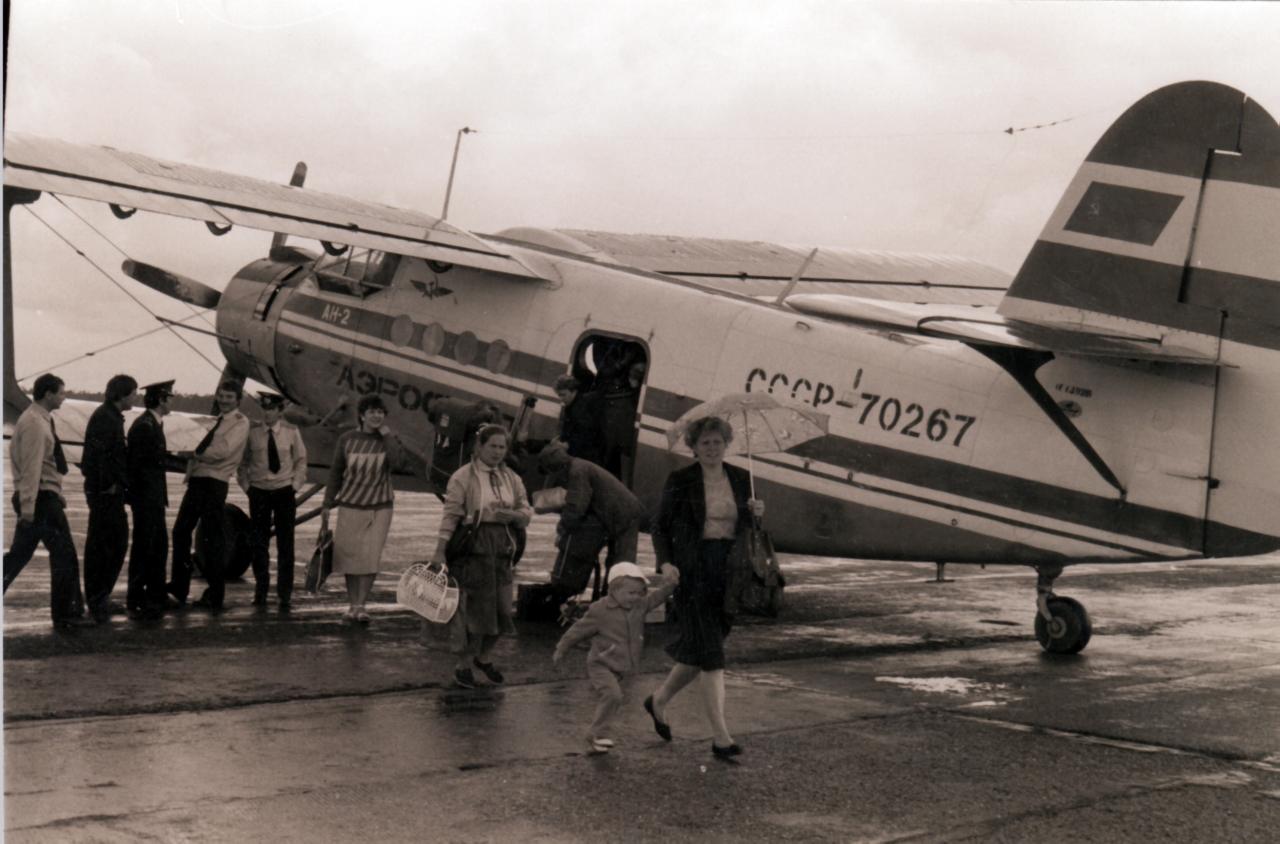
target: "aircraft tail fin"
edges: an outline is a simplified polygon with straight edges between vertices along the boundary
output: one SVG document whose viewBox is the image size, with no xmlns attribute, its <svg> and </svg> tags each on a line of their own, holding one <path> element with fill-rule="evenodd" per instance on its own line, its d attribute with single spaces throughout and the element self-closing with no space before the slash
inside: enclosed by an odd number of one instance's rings
<svg viewBox="0 0 1280 844">
<path fill-rule="evenodd" d="M 1268 113 L 1239 90 L 1211 82 L 1183 82 L 1157 90 L 1130 107 L 1099 140 L 1075 176 L 1015 278 L 997 312 L 1008 319 L 1074 331 L 1123 333 L 1188 350 L 1211 361 L 1220 355 L 1220 339 L 1244 332 L 1267 332 L 1280 340 L 1280 129 Z"/>
</svg>

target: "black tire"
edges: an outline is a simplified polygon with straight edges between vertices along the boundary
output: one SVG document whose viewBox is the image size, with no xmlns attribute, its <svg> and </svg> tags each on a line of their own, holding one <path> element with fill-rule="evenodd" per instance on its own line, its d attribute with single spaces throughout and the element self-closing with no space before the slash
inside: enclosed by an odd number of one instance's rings
<svg viewBox="0 0 1280 844">
<path fill-rule="evenodd" d="M 1083 650 L 1090 640 L 1092 631 L 1091 620 L 1083 605 L 1071 598 L 1056 597 L 1049 600 L 1048 607 L 1055 620 L 1052 632 L 1049 622 L 1038 612 L 1035 619 L 1035 632 L 1037 640 L 1046 652 L 1058 654 L 1076 654 Z"/>
<path fill-rule="evenodd" d="M 227 581 L 239 580 L 250 567 L 252 558 L 250 519 L 236 504 L 227 503 L 224 507 L 224 517 L 220 526 L 224 533 L 224 546 L 227 550 L 227 557 L 224 563 L 224 576 Z M 205 529 L 204 520 L 200 521 L 195 532 L 194 564 L 202 576 L 205 569 L 202 536 Z"/>
</svg>

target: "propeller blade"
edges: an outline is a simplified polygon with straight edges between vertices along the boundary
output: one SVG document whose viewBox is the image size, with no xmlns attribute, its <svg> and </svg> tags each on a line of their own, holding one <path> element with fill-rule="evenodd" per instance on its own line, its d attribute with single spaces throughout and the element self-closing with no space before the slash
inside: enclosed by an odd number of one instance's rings
<svg viewBox="0 0 1280 844">
<path fill-rule="evenodd" d="M 212 309 L 217 307 L 221 295 L 219 291 L 197 281 L 162 269 L 151 265 L 127 259 L 122 264 L 122 271 L 130 277 L 163 294 L 199 307 Z"/>
</svg>

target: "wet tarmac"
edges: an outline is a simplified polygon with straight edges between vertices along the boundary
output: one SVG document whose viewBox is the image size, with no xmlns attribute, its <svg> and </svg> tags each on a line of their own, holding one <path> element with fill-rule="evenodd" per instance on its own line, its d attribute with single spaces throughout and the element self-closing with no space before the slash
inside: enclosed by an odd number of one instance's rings
<svg viewBox="0 0 1280 844">
<path fill-rule="evenodd" d="M 1275 841 L 1280 815 L 1280 558 L 1073 568 L 1059 580 L 1058 591 L 1083 601 L 1094 618 L 1094 640 L 1080 657 L 1049 657 L 1033 642 L 1034 574 L 1025 568 L 949 566 L 950 583 L 934 583 L 934 566 L 784 557 L 790 584 L 782 619 L 741 624 L 730 637 L 727 709 L 733 735 L 746 751 L 733 766 L 710 754 L 710 731 L 692 688 L 667 710 L 676 740 L 662 742 L 639 703 L 672 664 L 660 649 L 668 625 L 651 624 L 641 673 L 619 716 L 611 754 L 590 756 L 582 737 L 594 704 L 581 651 L 554 669 L 555 627 L 522 623 L 494 656 L 507 682 L 466 692 L 450 688 L 452 659 L 393 598 L 399 572 L 431 552 L 439 508 L 432 497 L 401 495 L 369 628 L 342 624 L 343 592 L 334 583 L 318 596 L 298 596 L 291 614 L 250 607 L 251 582 L 230 584 L 227 612 L 215 617 L 192 609 L 146 625 L 118 617 L 104 627 L 56 633 L 47 621 L 48 562 L 42 551 L 6 595 L 4 608 L 5 840 L 15 842 L 252 841 L 632 842 L 683 841 Z M 539 517 L 518 576 L 528 582 L 547 578 L 553 519 Z M 81 548 L 87 513 L 73 494 L 70 515 Z M 315 538 L 310 525 L 299 530 L 300 550 Z"/>
</svg>

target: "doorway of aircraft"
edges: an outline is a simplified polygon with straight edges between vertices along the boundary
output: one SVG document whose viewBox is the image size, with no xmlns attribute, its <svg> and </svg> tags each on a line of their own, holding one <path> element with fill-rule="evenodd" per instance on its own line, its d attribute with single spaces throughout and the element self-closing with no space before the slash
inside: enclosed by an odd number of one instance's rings
<svg viewBox="0 0 1280 844">
<path fill-rule="evenodd" d="M 649 364 L 649 355 L 645 344 L 637 338 L 611 333 L 596 332 L 583 335 L 576 344 L 570 371 L 582 386 L 581 392 L 594 393 L 601 407 L 604 448 L 604 467 L 631 488 L 634 481 L 634 467 L 639 430 L 639 422 Z"/>
</svg>

